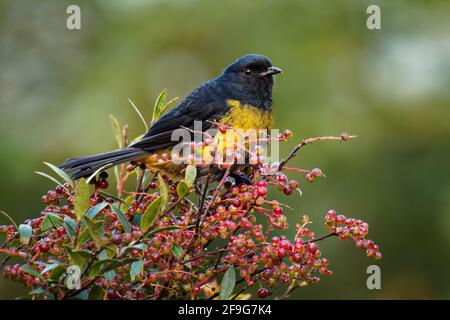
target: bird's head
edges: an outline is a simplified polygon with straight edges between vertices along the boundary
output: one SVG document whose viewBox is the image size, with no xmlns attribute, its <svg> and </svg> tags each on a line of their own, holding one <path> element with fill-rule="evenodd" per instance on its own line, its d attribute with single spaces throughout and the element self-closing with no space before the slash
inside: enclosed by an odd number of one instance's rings
<svg viewBox="0 0 450 320">
<path fill-rule="evenodd" d="M 273 66 L 270 59 L 262 55 L 256 54 L 249 54 L 235 61 L 225 69 L 220 77 L 227 85 L 233 98 L 256 106 L 265 109 L 271 109 L 272 99 L 273 75 L 283 72 L 281 69 Z"/>
</svg>

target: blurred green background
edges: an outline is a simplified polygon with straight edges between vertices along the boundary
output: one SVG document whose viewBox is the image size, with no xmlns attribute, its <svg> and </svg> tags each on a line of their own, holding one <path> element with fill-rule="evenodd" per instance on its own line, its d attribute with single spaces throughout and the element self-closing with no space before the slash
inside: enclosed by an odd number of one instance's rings
<svg viewBox="0 0 450 320">
<path fill-rule="evenodd" d="M 57 164 L 69 157 L 106 151 L 116 147 L 110 126 L 109 114 L 113 114 L 123 123 L 129 123 L 132 136 L 143 133 L 144 127 L 126 99 L 131 98 L 149 120 L 155 98 L 163 88 L 168 88 L 170 96 L 184 96 L 199 84 L 215 76 L 230 62 L 247 53 L 263 53 L 285 71 L 277 80 L 274 95 L 277 128 L 294 130 L 294 141 L 281 145 L 285 154 L 302 138 L 323 135 L 338 135 L 345 130 L 360 137 L 356 140 L 342 145 L 333 141 L 305 147 L 292 164 L 306 168 L 321 167 L 328 177 L 304 186 L 304 197 L 292 196 L 286 200 L 295 210 L 288 214 L 293 225 L 304 212 L 317 221 L 315 228 L 321 234 L 322 217 L 329 208 L 368 221 L 371 228 L 370 237 L 381 245 L 385 257 L 380 263 L 369 259 L 351 243 L 332 239 L 322 244 L 324 256 L 330 258 L 334 276 L 296 292 L 292 298 L 301 299 L 321 298 L 334 299 L 450 298 L 449 254 L 450 232 L 450 1 L 366 1 L 362 0 L 330 1 L 202 1 L 198 0 L 158 1 L 131 0 L 97 1 L 10 1 L 0 0 L 0 208 L 19 221 L 38 215 L 41 209 L 40 197 L 52 184 L 32 171 L 44 169 L 43 160 Z M 78 4 L 81 8 L 82 30 L 66 30 L 66 9 L 69 4 Z M 366 28 L 366 9 L 369 4 L 380 4 L 382 29 L 371 31 Z M 382 290 L 368 290 L 366 268 L 374 263 L 380 264 L 382 274 Z M 0 278 L 0 299 L 11 298 L 24 294 L 22 286 Z M 0 216 L 0 224 L 9 222 Z"/>
</svg>

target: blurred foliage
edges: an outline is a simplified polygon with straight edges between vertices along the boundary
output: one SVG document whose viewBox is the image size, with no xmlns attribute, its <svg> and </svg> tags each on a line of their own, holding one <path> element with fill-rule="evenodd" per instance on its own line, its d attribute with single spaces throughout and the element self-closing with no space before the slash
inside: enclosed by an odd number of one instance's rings
<svg viewBox="0 0 450 320">
<path fill-rule="evenodd" d="M 38 215 L 41 208 L 40 197 L 52 184 L 32 172 L 43 168 L 42 160 L 57 164 L 69 157 L 106 151 L 116 146 L 110 133 L 109 114 L 115 114 L 122 123 L 129 123 L 132 137 L 144 132 L 144 127 L 126 98 L 130 98 L 142 111 L 147 120 L 151 118 L 153 102 L 162 88 L 168 88 L 173 96 L 183 97 L 200 83 L 218 74 L 229 63 L 245 53 L 263 53 L 286 72 L 277 79 L 274 95 L 277 127 L 293 129 L 299 139 L 347 131 L 360 137 L 348 145 L 322 144 L 295 159 L 295 166 L 307 167 L 319 165 L 328 176 L 312 186 L 303 186 L 307 197 L 288 199 L 297 210 L 289 215 L 294 223 L 303 212 L 313 217 L 330 208 L 368 221 L 372 229 L 371 237 L 379 241 L 385 257 L 380 264 L 382 271 L 382 290 L 369 291 L 366 287 L 366 274 L 361 266 L 372 263 L 350 248 L 333 241 L 326 243 L 335 276 L 322 283 L 297 291 L 296 299 L 322 298 L 380 299 L 395 298 L 450 298 L 450 277 L 445 267 L 450 261 L 450 177 L 448 173 L 450 117 L 450 3 L 446 1 L 381 1 L 351 0 L 339 1 L 261 0 L 253 1 L 147 0 L 76 1 L 81 8 L 82 30 L 70 31 L 66 29 L 66 7 L 74 1 L 51 1 L 1 0 L 0 5 L 0 165 L 2 169 L 0 192 L 0 208 L 19 221 Z M 382 30 L 371 31 L 365 27 L 366 9 L 369 4 L 380 4 L 382 12 Z M 0 298 L 13 298 L 23 292 L 21 287 L 0 279 Z M 282 152 L 287 153 L 291 146 L 285 145 Z"/>
</svg>

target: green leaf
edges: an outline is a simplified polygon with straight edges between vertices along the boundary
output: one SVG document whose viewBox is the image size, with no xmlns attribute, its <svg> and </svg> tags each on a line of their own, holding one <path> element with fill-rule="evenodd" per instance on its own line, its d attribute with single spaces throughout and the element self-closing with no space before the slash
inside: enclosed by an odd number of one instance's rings
<svg viewBox="0 0 450 320">
<path fill-rule="evenodd" d="M 127 258 L 126 259 L 118 260 L 112 260 L 110 264 L 102 271 L 105 273 L 114 270 L 119 267 L 135 262 L 138 259 Z"/>
<path fill-rule="evenodd" d="M 144 171 L 144 173 L 142 181 L 142 185 L 147 185 L 149 181 L 148 181 L 151 176 L 151 171 L 147 169 L 147 170 Z"/>
<path fill-rule="evenodd" d="M 68 299 L 71 300 L 88 300 L 89 296 L 88 290 L 84 290 L 82 291 L 70 298 Z"/>
<path fill-rule="evenodd" d="M 161 115 L 167 96 L 167 89 L 163 89 L 163 90 L 159 95 L 155 103 L 154 109 L 153 110 L 152 123 L 153 123 L 158 120 Z"/>
<path fill-rule="evenodd" d="M 107 259 L 105 260 L 99 260 L 94 262 L 91 267 L 89 271 L 89 277 L 94 277 L 101 273 L 102 270 L 104 266 L 111 262 L 113 260 Z"/>
<path fill-rule="evenodd" d="M 123 228 L 125 232 L 130 233 L 131 231 L 130 223 L 129 222 L 122 211 L 115 205 L 112 205 L 111 208 L 113 212 L 117 215 L 122 224 Z"/>
<path fill-rule="evenodd" d="M 62 275 L 66 270 L 66 266 L 64 265 L 59 265 L 51 271 L 50 275 L 50 279 L 54 281 L 58 281 Z"/>
<path fill-rule="evenodd" d="M 186 182 L 182 181 L 180 181 L 177 186 L 177 193 L 180 198 L 184 198 L 189 192 L 189 188 Z"/>
<path fill-rule="evenodd" d="M 189 188 L 193 186 L 195 182 L 197 174 L 197 170 L 195 166 L 191 165 L 188 165 L 186 168 L 185 175 L 185 179 L 184 179 L 186 183 Z"/>
<path fill-rule="evenodd" d="M 114 280 L 112 279 L 116 276 L 116 272 L 113 270 L 111 270 L 107 272 L 106 271 L 104 275 L 105 279 L 110 280 L 108 281 Z"/>
<path fill-rule="evenodd" d="M 232 293 L 234 289 L 235 285 L 236 277 L 235 270 L 233 266 L 230 266 L 226 272 L 225 273 L 222 280 L 220 288 L 220 294 L 219 296 L 221 300 L 227 300 L 228 298 Z"/>
<path fill-rule="evenodd" d="M 128 98 L 129 103 L 130 103 L 137 113 L 141 119 L 144 124 L 145 128 L 146 128 L 146 133 L 148 130 L 149 129 L 147 124 L 143 116 L 137 107 L 133 102 L 134 101 L 130 101 L 132 100 Z"/>
<path fill-rule="evenodd" d="M 119 166 L 114 166 L 113 171 L 114 171 L 114 175 L 116 180 L 116 184 L 119 185 L 120 183 L 119 170 Z"/>
<path fill-rule="evenodd" d="M 63 225 L 66 232 L 70 239 L 72 239 L 74 231 L 76 227 L 76 222 L 72 219 L 70 217 L 66 216 L 64 219 Z"/>
<path fill-rule="evenodd" d="M 77 219 L 78 220 L 80 220 L 86 213 L 89 207 L 89 202 L 90 194 L 89 187 L 84 178 L 81 178 L 78 183 L 75 192 L 74 206 Z"/>
<path fill-rule="evenodd" d="M 65 182 L 71 185 L 73 185 L 73 182 L 69 176 L 63 170 L 56 166 L 50 163 L 46 162 L 43 163 L 46 165 L 62 178 Z"/>
<path fill-rule="evenodd" d="M 63 184 L 55 178 L 45 173 L 39 171 L 35 171 L 35 173 L 44 177 L 45 177 L 50 180 L 54 182 L 58 185 L 64 186 L 63 185 Z"/>
<path fill-rule="evenodd" d="M 99 248 L 102 246 L 102 245 L 100 236 L 98 232 L 98 225 L 91 219 L 88 216 L 84 216 L 84 219 L 88 230 L 92 238 L 96 244 L 98 249 Z M 101 223 L 100 227 L 103 225 L 103 221 L 102 220 Z M 96 221 L 99 222 L 101 222 L 100 221 Z"/>
<path fill-rule="evenodd" d="M 175 244 L 172 249 L 172 252 L 175 258 L 178 259 L 184 254 L 184 250 L 178 245 Z"/>
<path fill-rule="evenodd" d="M 131 281 L 134 281 L 137 275 L 141 275 L 143 272 L 143 264 L 142 260 L 140 260 L 133 262 L 131 265 L 130 271 L 130 275 Z"/>
<path fill-rule="evenodd" d="M 48 272 L 54 269 L 59 266 L 60 266 L 60 263 L 52 263 L 54 264 L 50 264 L 45 267 L 40 273 L 40 275 L 43 275 Z"/>
<path fill-rule="evenodd" d="M 103 202 L 101 203 L 96 205 L 90 208 L 89 209 L 86 214 L 89 218 L 94 219 L 96 215 L 106 207 L 110 204 L 107 202 Z"/>
<path fill-rule="evenodd" d="M 34 286 L 32 290 L 27 294 L 32 295 L 44 295 L 49 293 L 41 286 Z"/>
<path fill-rule="evenodd" d="M 185 267 L 189 268 L 187 269 L 192 269 L 192 263 L 190 262 L 185 262 L 191 259 L 191 256 L 187 254 L 184 257 L 185 264 L 184 262 Z"/>
<path fill-rule="evenodd" d="M 99 286 L 95 286 L 90 290 L 88 300 L 103 300 L 104 298 L 105 291 Z"/>
<path fill-rule="evenodd" d="M 172 230 L 185 229 L 193 226 L 166 226 L 158 229 L 153 230 L 147 234 L 147 238 L 161 232 L 170 231 Z"/>
<path fill-rule="evenodd" d="M 161 110 L 161 115 L 167 111 L 171 106 L 175 104 L 175 102 L 179 100 L 179 97 L 176 97 L 172 99 L 166 103 L 165 104 Z"/>
<path fill-rule="evenodd" d="M 51 212 L 47 212 L 45 217 L 40 227 L 41 231 L 46 231 L 54 227 L 56 229 L 62 226 L 62 218 L 55 213 Z"/>
<path fill-rule="evenodd" d="M 131 141 L 130 145 L 134 143 L 135 142 L 139 141 L 140 140 L 144 137 L 145 134 L 141 134 L 137 136 Z"/>
<path fill-rule="evenodd" d="M 21 266 L 21 270 L 35 277 L 40 277 L 40 273 L 37 270 L 33 269 L 30 267 L 26 265 L 22 265 L 24 266 Z"/>
<path fill-rule="evenodd" d="M 114 116 L 110 115 L 113 132 L 117 142 L 119 148 L 123 148 L 123 140 L 122 133 L 120 125 L 118 121 Z"/>
<path fill-rule="evenodd" d="M 162 212 L 165 210 L 168 200 L 168 188 L 164 180 L 160 174 L 158 174 L 158 180 L 160 192 L 161 202 L 161 207 L 160 212 Z"/>
<path fill-rule="evenodd" d="M 90 261 L 92 257 L 92 253 L 86 250 L 73 250 L 73 251 L 69 253 L 70 258 L 73 264 L 74 264 L 83 269 L 84 265 L 85 265 Z"/>
<path fill-rule="evenodd" d="M 106 253 L 106 257 L 111 259 L 114 258 L 117 253 L 118 249 L 118 247 L 114 244 L 109 244 L 104 246 L 105 251 L 104 252 Z"/>
<path fill-rule="evenodd" d="M 86 224 L 86 227 L 82 228 L 78 238 L 77 244 L 77 248 L 78 248 L 90 240 L 93 239 L 91 233 L 89 229 Z M 100 232 L 103 225 L 103 221 L 97 221 L 95 222 L 94 223 L 98 234 Z"/>
<path fill-rule="evenodd" d="M 152 201 L 152 203 L 148 206 L 143 215 L 140 224 L 141 230 L 144 234 L 146 232 L 153 226 L 157 219 L 161 210 L 162 204 L 162 198 L 161 196 L 156 199 Z"/>
<path fill-rule="evenodd" d="M 27 245 L 29 242 L 31 238 L 32 234 L 32 228 L 30 225 L 26 224 L 20 224 L 19 226 L 20 242 L 25 245 Z"/>
<path fill-rule="evenodd" d="M 149 247 L 147 245 L 143 243 L 139 243 L 139 244 L 132 245 L 124 247 L 120 250 L 119 255 L 121 256 L 128 251 L 134 249 L 145 250 Z"/>
<path fill-rule="evenodd" d="M 14 220 L 5 212 L 4 211 L 0 211 L 0 213 L 1 213 L 10 220 L 15 227 L 17 230 L 18 228 L 18 227 Z"/>
<path fill-rule="evenodd" d="M 125 199 L 123 203 L 121 203 L 121 210 L 123 211 L 127 211 L 131 205 L 131 204 L 135 197 L 134 195 L 130 195 L 126 198 Z"/>
</svg>

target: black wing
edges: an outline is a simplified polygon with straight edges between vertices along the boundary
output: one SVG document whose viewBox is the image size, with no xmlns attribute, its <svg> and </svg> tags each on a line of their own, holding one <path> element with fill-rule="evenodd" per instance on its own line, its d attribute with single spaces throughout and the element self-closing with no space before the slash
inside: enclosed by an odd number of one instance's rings
<svg viewBox="0 0 450 320">
<path fill-rule="evenodd" d="M 148 152 L 151 152 L 176 145 L 180 142 L 178 140 L 172 141 L 172 133 L 176 130 L 183 127 L 193 129 L 194 125 L 194 121 L 202 121 L 202 130 L 204 131 L 210 128 L 211 124 L 209 121 L 215 120 L 220 121 L 221 117 L 227 112 L 228 108 L 225 99 L 221 99 L 201 105 L 201 99 L 187 99 L 179 106 L 165 114 L 156 122 L 152 126 L 142 139 L 130 145 L 130 147 L 143 149 Z"/>
</svg>

